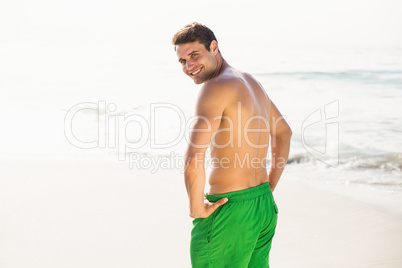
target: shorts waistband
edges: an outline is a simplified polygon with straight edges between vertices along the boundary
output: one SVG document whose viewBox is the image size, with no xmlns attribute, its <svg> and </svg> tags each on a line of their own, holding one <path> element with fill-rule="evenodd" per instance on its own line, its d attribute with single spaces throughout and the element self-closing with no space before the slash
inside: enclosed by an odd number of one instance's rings
<svg viewBox="0 0 402 268">
<path fill-rule="evenodd" d="M 272 194 L 270 189 L 269 182 L 267 182 L 256 186 L 241 190 L 235 191 L 219 194 L 212 195 L 208 194 L 206 194 L 206 198 L 211 202 L 215 202 L 224 197 L 226 197 L 229 199 L 227 203 L 231 203 L 236 202 L 252 199 L 265 194 L 270 193 Z"/>
</svg>

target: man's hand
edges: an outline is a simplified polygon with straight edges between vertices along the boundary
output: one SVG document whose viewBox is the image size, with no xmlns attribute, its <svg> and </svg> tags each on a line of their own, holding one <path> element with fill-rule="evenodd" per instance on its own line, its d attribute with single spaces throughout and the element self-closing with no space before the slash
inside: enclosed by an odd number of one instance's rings
<svg viewBox="0 0 402 268">
<path fill-rule="evenodd" d="M 208 200 L 204 194 L 204 207 L 202 211 L 197 215 L 193 214 L 195 215 L 190 214 L 190 217 L 195 219 L 196 218 L 206 218 L 210 215 L 220 206 L 226 203 L 228 200 L 226 197 L 224 198 L 219 199 L 218 201 L 213 203 L 208 201 Z"/>
</svg>

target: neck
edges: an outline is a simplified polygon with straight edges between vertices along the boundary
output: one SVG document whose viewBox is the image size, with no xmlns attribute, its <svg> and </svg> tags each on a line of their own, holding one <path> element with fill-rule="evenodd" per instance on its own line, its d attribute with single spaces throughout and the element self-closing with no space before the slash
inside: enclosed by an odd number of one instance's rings
<svg viewBox="0 0 402 268">
<path fill-rule="evenodd" d="M 227 65 L 227 63 L 220 54 L 218 54 L 217 61 L 217 67 L 214 72 L 210 78 L 211 79 L 215 78 L 216 77 L 221 74 L 223 70 Z"/>
</svg>

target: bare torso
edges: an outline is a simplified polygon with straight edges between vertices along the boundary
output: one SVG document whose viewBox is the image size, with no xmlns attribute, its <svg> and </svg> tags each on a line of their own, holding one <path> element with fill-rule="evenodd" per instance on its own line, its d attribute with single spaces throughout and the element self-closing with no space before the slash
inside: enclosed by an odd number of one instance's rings
<svg viewBox="0 0 402 268">
<path fill-rule="evenodd" d="M 269 101 L 264 91 L 259 83 L 250 75 L 239 71 L 227 65 L 219 76 L 207 82 L 209 83 L 222 82 L 230 84 L 230 91 L 225 97 L 228 104 L 224 110 L 217 134 L 212 139 L 210 148 L 211 150 L 211 159 L 210 163 L 211 171 L 209 179 L 210 189 L 208 194 L 218 194 L 245 189 L 259 185 L 268 181 L 268 177 L 266 160 L 269 144 Z"/>
</svg>

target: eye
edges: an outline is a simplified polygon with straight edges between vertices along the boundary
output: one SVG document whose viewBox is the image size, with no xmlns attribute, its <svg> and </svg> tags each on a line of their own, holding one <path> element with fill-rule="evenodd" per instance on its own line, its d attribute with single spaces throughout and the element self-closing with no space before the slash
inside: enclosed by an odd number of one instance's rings
<svg viewBox="0 0 402 268">
<path fill-rule="evenodd" d="M 191 58 L 195 58 L 198 54 L 193 54 L 192 53 Z"/>
<path fill-rule="evenodd" d="M 186 60 L 182 60 L 180 61 L 181 65 L 184 65 L 186 62 Z"/>
</svg>

